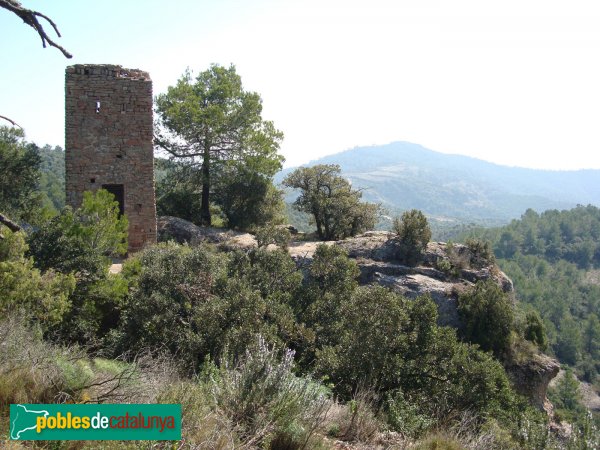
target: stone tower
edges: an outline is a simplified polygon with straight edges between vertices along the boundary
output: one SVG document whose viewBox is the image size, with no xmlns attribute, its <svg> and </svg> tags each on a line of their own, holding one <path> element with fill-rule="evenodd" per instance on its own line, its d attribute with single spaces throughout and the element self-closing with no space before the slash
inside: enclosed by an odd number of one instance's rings
<svg viewBox="0 0 600 450">
<path fill-rule="evenodd" d="M 66 118 L 66 203 L 75 208 L 81 205 L 84 191 L 103 188 L 114 194 L 121 211 L 129 219 L 129 251 L 133 252 L 142 249 L 144 245 L 156 242 L 157 230 L 153 167 L 152 82 L 147 72 L 126 69 L 113 65 L 74 65 L 66 68 L 65 104 Z"/>
</svg>

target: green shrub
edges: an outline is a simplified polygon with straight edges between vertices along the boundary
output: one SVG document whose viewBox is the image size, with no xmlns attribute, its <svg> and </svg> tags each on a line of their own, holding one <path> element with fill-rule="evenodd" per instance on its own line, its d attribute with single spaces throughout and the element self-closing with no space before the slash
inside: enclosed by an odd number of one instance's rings
<svg viewBox="0 0 600 450">
<path fill-rule="evenodd" d="M 75 278 L 72 274 L 66 275 L 50 270 L 42 274 L 39 269 L 35 268 L 33 260 L 25 256 L 27 249 L 24 232 L 14 233 L 8 230 L 2 230 L 5 238 L 0 240 L 0 317 L 15 311 L 22 311 L 29 319 L 37 321 L 46 329 L 59 323 L 70 308 L 70 296 L 75 287 Z"/>
<path fill-rule="evenodd" d="M 448 275 L 450 274 L 453 268 L 453 267 L 451 263 L 448 259 L 443 258 L 439 258 L 436 262 L 436 268 L 441 271 Z"/>
<path fill-rule="evenodd" d="M 61 323 L 56 324 L 48 333 L 67 342 L 78 342 L 98 346 L 98 343 L 109 330 L 115 327 L 119 317 L 120 304 L 128 289 L 127 281 L 120 275 L 108 275 L 108 269 L 111 262 L 110 256 L 123 255 L 127 248 L 127 237 L 128 223 L 125 216 L 119 217 L 118 203 L 114 200 L 114 196 L 105 190 L 101 189 L 94 193 L 84 192 L 82 206 L 75 210 L 67 207 L 59 215 L 44 223 L 28 237 L 29 254 L 33 259 L 35 266 L 45 274 L 55 271 L 64 274 L 74 274 L 76 279 L 75 288 L 69 297 L 70 307 L 63 316 Z"/>
<path fill-rule="evenodd" d="M 420 436 L 432 427 L 436 422 L 434 418 L 429 415 L 422 413 L 421 408 L 417 405 L 408 401 L 400 390 L 395 392 L 389 392 L 387 396 L 386 405 L 387 421 L 393 430 L 399 432 L 404 436 L 415 438 Z"/>
<path fill-rule="evenodd" d="M 536 311 L 531 311 L 526 314 L 526 321 L 524 333 L 524 338 L 529 341 L 534 343 L 544 352 L 547 348 L 547 341 L 546 330 L 542 320 L 538 312 Z"/>
<path fill-rule="evenodd" d="M 205 246 L 191 247 L 168 243 L 146 249 L 138 255 L 140 261 L 139 276 L 122 306 L 122 318 L 118 329 L 111 333 L 111 344 L 114 354 L 145 349 L 166 349 L 183 362 L 193 373 L 208 354 L 218 359 L 226 346 L 232 355 L 242 355 L 259 333 L 271 343 L 285 344 L 289 342 L 302 343 L 304 328 L 295 322 L 290 302 L 300 285 L 301 277 L 289 255 L 282 250 L 270 251 L 259 249 L 248 253 L 232 252 L 226 255 L 214 252 Z"/>
<path fill-rule="evenodd" d="M 298 321 L 307 325 L 315 333 L 315 347 L 319 348 L 337 342 L 341 331 L 340 315 L 342 309 L 358 285 L 357 279 L 360 272 L 356 262 L 348 257 L 346 252 L 341 247 L 322 244 L 318 246 L 313 256 L 313 260 L 308 268 L 302 288 L 293 299 L 293 305 Z M 303 356 L 314 362 L 314 347 Z"/>
<path fill-rule="evenodd" d="M 301 286 L 302 280 L 302 273 L 298 271 L 295 263 L 288 253 L 281 249 L 270 251 L 264 248 L 260 248 L 247 252 L 232 252 L 227 266 L 228 276 L 244 280 L 254 290 L 259 292 L 262 298 L 269 299 L 281 303 L 280 308 L 292 302 Z"/>
<path fill-rule="evenodd" d="M 44 224 L 29 237 L 28 241 L 30 254 L 34 258 L 36 266 L 43 270 L 54 269 L 64 273 L 79 272 L 86 278 L 97 276 L 104 273 L 110 264 L 110 256 L 116 256 L 123 255 L 127 249 L 127 242 L 128 222 L 125 216 L 119 217 L 119 207 L 112 194 L 102 188 L 94 193 L 88 191 L 84 192 L 82 206 L 74 211 L 67 207 L 62 213 Z"/>
<path fill-rule="evenodd" d="M 276 225 L 268 224 L 255 230 L 255 235 L 257 242 L 258 248 L 266 247 L 271 244 L 276 245 L 285 250 L 287 250 L 291 235 L 287 229 Z"/>
<path fill-rule="evenodd" d="M 218 327 L 219 323 L 213 323 L 220 311 L 214 309 L 220 304 L 217 299 L 213 300 L 215 279 L 222 269 L 223 261 L 204 247 L 191 247 L 167 243 L 148 248 L 136 255 L 140 262 L 139 273 L 135 285 L 123 303 L 119 327 L 110 334 L 110 345 L 114 354 L 140 351 L 145 348 L 156 350 L 163 348 L 178 356 L 192 370 L 204 356 L 218 348 L 218 336 L 214 335 L 210 327 Z"/>
<path fill-rule="evenodd" d="M 490 242 L 475 238 L 470 238 L 465 241 L 465 243 L 470 253 L 470 267 L 480 268 L 488 266 L 495 262 L 495 258 L 492 247 Z"/>
<path fill-rule="evenodd" d="M 393 223 L 393 229 L 397 236 L 398 247 L 397 258 L 407 264 L 414 265 L 420 261 L 422 254 L 431 238 L 431 231 L 425 215 L 419 210 L 413 209 L 402 214 L 401 218 L 395 217 Z"/>
<path fill-rule="evenodd" d="M 437 325 L 437 306 L 428 296 L 410 300 L 379 286 L 359 287 L 340 310 L 336 325 L 337 335 L 331 338 L 330 344 L 318 348 L 316 352 L 316 368 L 318 374 L 329 377 L 334 385 L 334 391 L 342 398 L 349 399 L 359 386 L 376 386 L 382 394 L 402 392 L 406 401 L 421 406 L 420 414 L 424 417 L 442 418 L 454 411 L 473 411 L 483 420 L 490 415 L 505 417 L 512 411 L 514 398 L 508 379 L 500 363 L 474 346 L 458 342 L 454 330 Z M 400 416 L 405 405 L 398 403 L 396 415 Z"/>
<path fill-rule="evenodd" d="M 514 312 L 512 303 L 507 296 L 494 281 L 479 281 L 473 289 L 459 296 L 458 305 L 458 311 L 462 322 L 461 333 L 462 337 L 469 342 L 478 344 L 485 351 L 491 351 L 498 356 L 509 348 L 511 333 L 514 327 Z"/>
<path fill-rule="evenodd" d="M 458 278 L 460 275 L 460 269 L 452 263 L 451 258 L 438 258 L 436 261 L 436 268 L 444 273 L 446 277 Z"/>
</svg>

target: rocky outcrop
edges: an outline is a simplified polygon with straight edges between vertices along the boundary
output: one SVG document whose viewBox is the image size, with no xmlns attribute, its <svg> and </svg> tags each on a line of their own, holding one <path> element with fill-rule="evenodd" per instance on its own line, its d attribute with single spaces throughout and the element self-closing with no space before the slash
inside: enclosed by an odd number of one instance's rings
<svg viewBox="0 0 600 450">
<path fill-rule="evenodd" d="M 512 281 L 492 262 L 488 262 L 473 254 L 467 246 L 459 244 L 450 245 L 439 242 L 429 243 L 423 255 L 422 263 L 415 267 L 404 265 L 397 261 L 397 248 L 392 232 L 368 232 L 358 237 L 334 243 L 346 249 L 351 257 L 355 258 L 361 270 L 361 283 L 367 284 L 375 282 L 389 287 L 407 297 L 412 298 L 426 294 L 430 295 L 438 306 L 438 323 L 458 328 L 461 326 L 458 314 L 457 305 L 459 295 L 469 289 L 480 280 L 494 280 L 514 301 L 514 290 Z M 545 355 L 531 353 L 518 362 L 505 362 L 507 372 L 511 378 L 515 389 L 530 400 L 531 404 L 551 415 L 552 407 L 546 396 L 548 385 L 558 372 L 559 366 L 557 361 Z"/>
<path fill-rule="evenodd" d="M 219 244 L 226 248 L 251 248 L 256 246 L 256 240 L 252 234 L 211 227 L 200 227 L 186 220 L 170 216 L 162 216 L 157 218 L 158 242 L 164 242 L 172 240 L 181 244 L 186 243 L 193 245 L 203 243 Z"/>
<path fill-rule="evenodd" d="M 445 243 L 437 242 L 429 243 L 423 255 L 422 262 L 419 266 L 408 266 L 400 263 L 397 259 L 397 246 L 393 233 L 381 231 L 371 231 L 356 237 L 334 243 L 346 249 L 350 257 L 355 258 L 361 270 L 361 283 L 366 284 L 375 282 L 389 287 L 407 297 L 412 298 L 426 294 L 430 295 L 437 305 L 440 324 L 456 327 L 460 326 L 457 310 L 457 301 L 460 294 L 473 286 L 477 281 L 492 279 L 507 293 L 513 293 L 513 282 L 493 263 L 481 265 L 477 268 L 470 267 L 468 262 L 471 258 L 468 247 L 457 243 L 449 247 Z"/>
<path fill-rule="evenodd" d="M 459 295 L 472 287 L 480 280 L 492 280 L 513 297 L 513 282 L 492 262 L 483 262 L 472 255 L 468 247 L 460 244 L 449 245 L 439 242 L 429 243 L 423 255 L 421 264 L 414 266 L 406 265 L 397 260 L 398 248 L 392 233 L 372 231 L 346 240 L 334 242 L 291 242 L 288 250 L 299 266 L 305 267 L 311 262 L 318 245 L 336 245 L 345 249 L 350 257 L 355 259 L 360 269 L 360 284 L 379 283 L 409 298 L 429 294 L 438 307 L 438 324 L 459 328 L 461 324 L 458 316 L 457 305 Z M 197 226 L 187 221 L 172 217 L 158 217 L 159 242 L 171 239 L 181 243 L 186 242 L 192 245 L 204 242 L 216 244 L 225 249 L 247 249 L 256 247 L 256 241 L 252 235 L 215 228 Z M 558 374 L 559 364 L 553 359 L 544 355 L 531 354 L 520 363 L 510 362 L 506 368 L 518 392 L 528 397 L 535 406 L 548 411 L 551 407 L 546 398 L 548 383 Z"/>
<path fill-rule="evenodd" d="M 559 363 L 554 359 L 546 355 L 538 354 L 530 355 L 525 362 L 507 364 L 506 369 L 513 383 L 515 390 L 521 394 L 527 397 L 534 406 L 551 414 L 552 410 L 552 406 L 546 396 L 549 383 L 558 374 L 560 367 Z"/>
<path fill-rule="evenodd" d="M 429 243 L 423 255 L 422 263 L 415 267 L 404 265 L 397 261 L 397 250 L 393 234 L 388 232 L 369 232 L 357 237 L 335 243 L 346 249 L 351 257 L 355 258 L 361 270 L 361 283 L 377 283 L 387 286 L 409 298 L 429 294 L 438 306 L 439 323 L 457 328 L 461 326 L 457 309 L 457 303 L 459 295 L 469 289 L 480 280 L 494 280 L 514 301 L 514 290 L 512 281 L 492 262 L 487 262 L 472 254 L 470 249 L 465 245 L 434 242 Z M 557 361 L 545 355 L 533 353 L 522 358 L 522 361 L 506 363 L 506 369 L 517 391 L 528 398 L 534 406 L 551 414 L 552 406 L 546 398 L 548 383 L 558 374 L 559 366 Z"/>
<path fill-rule="evenodd" d="M 512 281 L 492 263 L 473 268 L 467 262 L 470 258 L 469 250 L 465 245 L 455 244 L 449 249 L 446 243 L 435 242 L 429 243 L 422 259 L 422 263 L 417 266 L 407 266 L 397 260 L 397 246 L 393 233 L 382 231 L 372 231 L 349 239 L 333 242 L 290 242 L 289 251 L 292 257 L 303 264 L 309 263 L 318 245 L 336 245 L 345 249 L 350 257 L 356 260 L 361 272 L 360 277 L 361 284 L 377 283 L 388 287 L 411 299 L 424 294 L 429 294 L 438 306 L 439 324 L 456 327 L 460 326 L 457 310 L 457 301 L 459 295 L 480 280 L 492 279 L 500 285 L 505 292 L 512 293 L 513 289 Z M 163 216 L 158 218 L 158 231 L 159 241 L 175 240 L 176 242 L 194 245 L 203 242 L 217 244 L 226 249 L 247 249 L 256 247 L 256 239 L 250 234 L 209 227 L 200 227 L 188 221 L 175 217 Z"/>
</svg>

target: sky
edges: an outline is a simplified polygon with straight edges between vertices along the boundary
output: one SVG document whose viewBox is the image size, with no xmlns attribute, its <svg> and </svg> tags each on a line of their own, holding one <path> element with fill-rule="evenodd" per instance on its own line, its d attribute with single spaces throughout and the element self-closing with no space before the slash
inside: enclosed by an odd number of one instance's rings
<svg viewBox="0 0 600 450">
<path fill-rule="evenodd" d="M 0 10 L 0 114 L 11 118 L 24 127 L 28 140 L 38 143 L 64 146 L 64 69 L 70 64 L 117 64 L 150 72 L 155 96 L 174 84 L 187 68 L 198 74 L 212 64 L 235 65 L 246 90 L 259 92 L 263 100 L 263 116 L 286 134 L 280 149 L 290 167 L 354 147 L 409 141 L 440 152 L 466 155 L 503 165 L 562 170 L 600 167 L 600 3 L 595 1 L 515 0 L 492 1 L 484 0 L 301 0 L 126 0 L 21 0 L 24 6 L 43 12 L 55 21 L 63 37 L 56 40 L 75 56 L 68 61 L 56 48 L 43 49 L 37 33 L 8 11 Z"/>
</svg>

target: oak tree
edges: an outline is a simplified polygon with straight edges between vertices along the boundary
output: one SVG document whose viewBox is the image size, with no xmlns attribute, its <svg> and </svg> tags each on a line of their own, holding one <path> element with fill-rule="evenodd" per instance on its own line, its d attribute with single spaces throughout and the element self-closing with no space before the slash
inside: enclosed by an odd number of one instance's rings
<svg viewBox="0 0 600 450">
<path fill-rule="evenodd" d="M 294 204 L 297 209 L 312 215 L 320 239 L 325 240 L 341 239 L 358 234 L 374 227 L 380 211 L 380 205 L 361 201 L 362 192 L 352 188 L 350 183 L 340 175 L 342 169 L 337 165 L 325 165 L 321 164 L 310 167 L 302 167 L 289 174 L 283 181 L 284 186 L 300 190 L 301 192 Z"/>
</svg>

